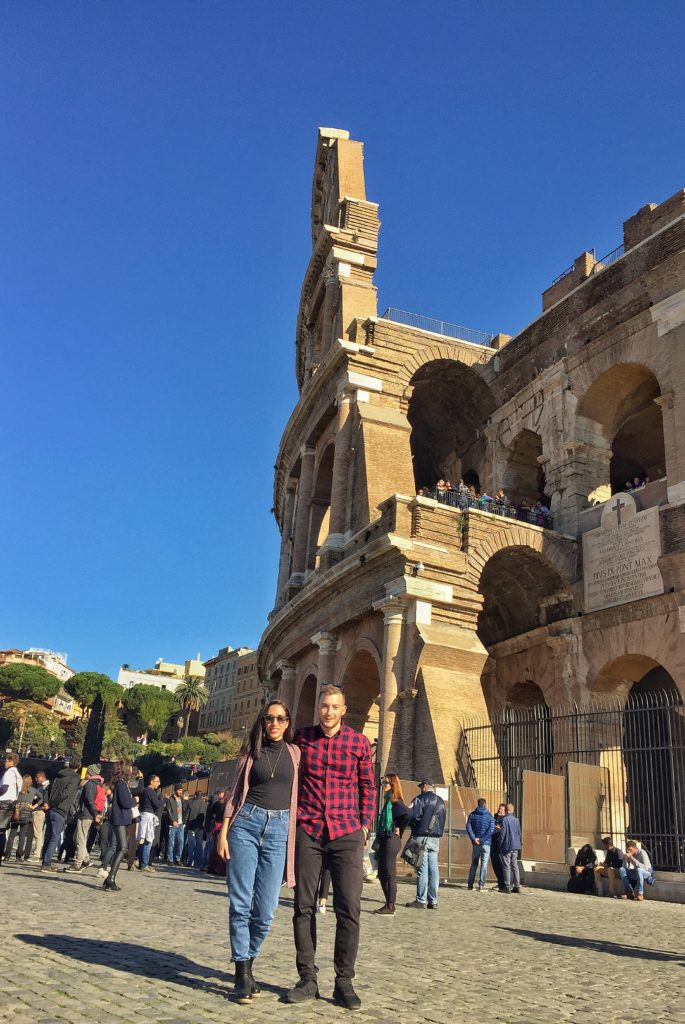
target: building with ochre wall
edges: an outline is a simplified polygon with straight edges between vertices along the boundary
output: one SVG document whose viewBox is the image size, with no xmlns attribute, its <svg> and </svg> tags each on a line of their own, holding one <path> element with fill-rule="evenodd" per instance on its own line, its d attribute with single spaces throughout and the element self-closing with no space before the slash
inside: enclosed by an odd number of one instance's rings
<svg viewBox="0 0 685 1024">
<path fill-rule="evenodd" d="M 295 368 L 300 397 L 284 430 L 275 471 L 275 511 L 282 538 L 276 600 L 259 648 L 259 674 L 292 705 L 297 726 L 314 721 L 317 691 L 327 681 L 346 685 L 349 723 L 377 739 L 380 766 L 408 778 L 453 778 L 464 718 L 536 704 L 565 704 L 659 689 L 685 695 L 685 447 L 677 441 L 685 435 L 685 191 L 626 220 L 623 242 L 603 260 L 585 252 L 544 292 L 542 314 L 515 337 L 484 334 L 393 311 L 379 317 L 374 284 L 379 227 L 378 206 L 365 197 L 362 145 L 340 130 L 319 129 L 312 197 L 312 254 L 304 277 L 297 323 Z M 439 480 L 462 478 L 489 497 L 502 487 L 515 503 L 540 496 L 552 515 L 538 520 L 484 500 L 468 503 L 434 488 Z M 622 488 L 636 477 L 650 481 L 629 493 Z"/>
</svg>

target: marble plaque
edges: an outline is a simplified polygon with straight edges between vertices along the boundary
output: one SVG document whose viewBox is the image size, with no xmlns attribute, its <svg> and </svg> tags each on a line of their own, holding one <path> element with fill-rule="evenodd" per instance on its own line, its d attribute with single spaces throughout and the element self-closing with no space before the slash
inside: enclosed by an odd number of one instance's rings
<svg viewBox="0 0 685 1024">
<path fill-rule="evenodd" d="M 627 493 L 615 494 L 605 505 L 600 527 L 583 535 L 585 611 L 589 612 L 663 593 L 663 580 L 657 563 L 661 552 L 659 515 L 657 506 L 638 513 L 633 497 Z"/>
</svg>

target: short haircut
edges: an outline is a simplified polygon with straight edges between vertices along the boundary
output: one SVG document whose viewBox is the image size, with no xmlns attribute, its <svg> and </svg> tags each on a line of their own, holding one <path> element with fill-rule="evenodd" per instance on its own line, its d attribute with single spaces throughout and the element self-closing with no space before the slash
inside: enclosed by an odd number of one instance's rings
<svg viewBox="0 0 685 1024">
<path fill-rule="evenodd" d="M 506 803 L 506 809 L 507 813 L 513 813 L 515 809 L 514 804 L 510 803 Z"/>
<path fill-rule="evenodd" d="M 633 848 L 637 849 L 638 847 L 637 841 L 630 839 L 626 841 L 626 848 L 632 847 Z"/>
<path fill-rule="evenodd" d="M 486 807 L 487 803 L 486 799 L 482 797 L 477 800 L 478 807 Z"/>
<path fill-rule="evenodd" d="M 70 767 L 74 770 L 80 770 L 82 762 L 80 757 L 76 757 L 71 759 L 70 760 Z"/>
<path fill-rule="evenodd" d="M 159 780 L 159 776 L 156 774 L 151 774 L 148 781 L 148 785 L 149 785 L 155 780 Z"/>
<path fill-rule="evenodd" d="M 602 838 L 602 843 L 608 845 L 613 845 L 613 840 L 611 836 L 607 836 Z"/>
<path fill-rule="evenodd" d="M 328 683 L 322 686 L 319 695 L 319 700 L 325 696 L 338 695 L 342 696 L 343 704 L 345 703 L 345 693 L 343 687 L 336 684 Z"/>
</svg>

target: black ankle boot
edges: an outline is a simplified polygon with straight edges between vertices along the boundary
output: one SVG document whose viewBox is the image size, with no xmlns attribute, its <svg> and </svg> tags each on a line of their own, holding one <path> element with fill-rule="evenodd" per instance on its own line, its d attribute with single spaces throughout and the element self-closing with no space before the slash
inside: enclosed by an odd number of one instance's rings
<svg viewBox="0 0 685 1024">
<path fill-rule="evenodd" d="M 253 969 L 254 957 L 248 961 L 249 967 L 249 973 L 251 988 L 251 993 L 253 996 L 257 996 L 261 995 L 261 990 L 258 986 L 254 978 L 253 973 Z"/>
<path fill-rule="evenodd" d="M 252 993 L 249 961 L 239 961 L 235 963 L 235 978 L 234 995 L 237 1002 L 242 1005 L 246 1005 L 250 1003 L 252 998 Z"/>
</svg>

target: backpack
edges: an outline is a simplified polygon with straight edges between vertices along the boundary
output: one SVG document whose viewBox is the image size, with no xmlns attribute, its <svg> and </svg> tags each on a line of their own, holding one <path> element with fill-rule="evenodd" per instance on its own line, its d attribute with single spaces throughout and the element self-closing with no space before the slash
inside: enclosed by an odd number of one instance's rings
<svg viewBox="0 0 685 1024">
<path fill-rule="evenodd" d="M 107 798 L 106 797 L 106 790 L 104 785 L 100 783 L 97 783 L 96 790 L 93 802 L 96 810 L 98 814 L 102 814 L 106 807 Z"/>
</svg>

